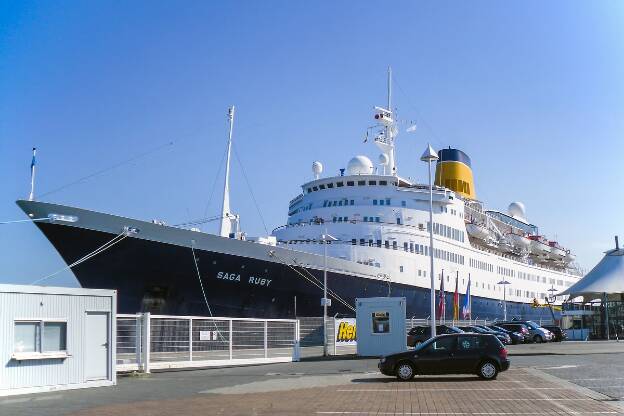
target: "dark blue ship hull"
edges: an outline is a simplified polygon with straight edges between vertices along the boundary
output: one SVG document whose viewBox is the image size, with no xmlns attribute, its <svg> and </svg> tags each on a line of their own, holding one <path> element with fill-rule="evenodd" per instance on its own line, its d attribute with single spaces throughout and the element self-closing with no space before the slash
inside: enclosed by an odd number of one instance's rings
<svg viewBox="0 0 624 416">
<path fill-rule="evenodd" d="M 202 285 L 213 316 L 268 318 L 292 318 L 296 316 L 322 316 L 321 304 L 322 290 L 288 266 L 276 260 L 264 260 L 214 252 L 195 250 L 201 281 L 201 285 L 195 266 L 193 252 L 187 247 L 129 237 L 100 254 L 72 269 L 82 287 L 113 289 L 118 290 L 118 312 L 123 313 L 150 312 L 160 314 L 205 316 L 210 313 L 202 292 Z M 430 289 L 381 281 L 338 273 L 329 272 L 327 285 L 350 305 L 354 305 L 357 297 L 399 296 L 407 298 L 407 317 L 426 318 L 430 315 Z M 37 225 L 69 265 L 73 262 L 115 237 L 113 234 L 56 224 L 38 223 Z M 503 319 L 502 301 L 472 296 L 472 319 Z M 507 302 L 508 318 L 516 317 L 524 319 L 551 319 L 550 310 L 543 308 L 532 308 L 529 304 Z M 329 316 L 339 314 L 353 316 L 353 312 L 333 298 Z M 447 319 L 452 319 L 452 293 L 446 293 Z M 308 269 L 321 283 L 324 275 L 321 270 Z M 301 267 L 292 266 L 303 274 L 308 275 Z M 460 305 L 465 298 L 460 294 Z"/>
</svg>

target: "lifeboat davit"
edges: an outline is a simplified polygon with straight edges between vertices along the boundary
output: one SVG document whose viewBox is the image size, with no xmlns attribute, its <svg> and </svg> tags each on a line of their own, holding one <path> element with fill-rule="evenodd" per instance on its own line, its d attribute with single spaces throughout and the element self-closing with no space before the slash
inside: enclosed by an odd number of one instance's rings
<svg viewBox="0 0 624 416">
<path fill-rule="evenodd" d="M 528 251 L 531 244 L 531 240 L 524 235 L 517 234 L 513 233 L 509 233 L 506 237 L 507 241 L 513 246 L 515 250 L 522 252 Z"/>
<path fill-rule="evenodd" d="M 551 253 L 551 248 L 547 241 L 544 237 L 535 235 L 527 237 L 531 240 L 530 245 L 530 254 L 534 255 L 543 259 L 547 259 L 549 256 L 550 251 Z"/>
<path fill-rule="evenodd" d="M 549 244 L 551 250 L 549 254 L 548 255 L 550 259 L 557 261 L 561 261 L 565 258 L 566 254 L 566 251 L 555 241 L 550 241 Z"/>
<path fill-rule="evenodd" d="M 467 232 L 470 236 L 483 241 L 488 241 L 490 236 L 490 232 L 488 230 L 484 225 L 473 223 L 467 223 L 466 228 Z"/>
</svg>

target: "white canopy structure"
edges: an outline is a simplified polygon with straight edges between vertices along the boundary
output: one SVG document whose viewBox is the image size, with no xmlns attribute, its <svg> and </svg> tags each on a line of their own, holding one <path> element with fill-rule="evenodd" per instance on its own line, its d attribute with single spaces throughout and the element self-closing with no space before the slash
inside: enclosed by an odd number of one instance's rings
<svg viewBox="0 0 624 416">
<path fill-rule="evenodd" d="M 616 244 L 616 249 L 608 251 L 600 262 L 585 276 L 575 284 L 556 295 L 561 296 L 568 295 L 570 300 L 579 297 L 583 297 L 583 301 L 587 302 L 594 299 L 601 298 L 606 294 L 608 299 L 618 300 L 622 299 L 621 295 L 624 294 L 624 249 L 620 249 Z"/>
</svg>

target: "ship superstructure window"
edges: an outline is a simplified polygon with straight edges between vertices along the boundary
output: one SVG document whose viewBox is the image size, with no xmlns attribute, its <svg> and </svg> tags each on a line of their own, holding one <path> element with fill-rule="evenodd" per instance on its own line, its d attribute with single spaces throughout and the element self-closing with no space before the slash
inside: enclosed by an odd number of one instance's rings
<svg viewBox="0 0 624 416">
<path fill-rule="evenodd" d="M 406 207 L 406 201 L 401 201 L 401 205 L 402 207 Z"/>
<path fill-rule="evenodd" d="M 347 186 L 354 186 L 354 181 L 347 181 Z"/>
<path fill-rule="evenodd" d="M 358 182 L 358 186 L 364 186 L 366 185 L 366 181 L 362 180 L 361 180 L 359 181 Z"/>
<path fill-rule="evenodd" d="M 372 180 L 368 182 L 369 186 L 373 186 L 377 185 L 377 181 L 373 180 Z"/>
<path fill-rule="evenodd" d="M 336 182 L 336 186 L 339 187 L 343 187 L 344 185 L 344 183 L 342 182 Z"/>
<path fill-rule="evenodd" d="M 325 190 L 325 185 L 324 184 L 320 184 L 319 187 L 319 189 L 323 190 L 324 188 Z"/>
<path fill-rule="evenodd" d="M 332 183 L 328 183 L 327 186 L 328 189 L 330 189 L 334 187 L 334 184 Z"/>
<path fill-rule="evenodd" d="M 373 201 L 373 205 L 377 205 L 378 203 L 378 202 L 375 198 Z"/>
<path fill-rule="evenodd" d="M 380 180 L 379 183 L 380 186 L 387 186 L 387 181 L 383 180 Z"/>
<path fill-rule="evenodd" d="M 464 231 L 459 230 L 444 224 L 434 222 L 434 234 L 438 235 L 455 240 L 460 242 L 464 242 L 465 238 Z M 427 222 L 427 231 L 430 231 L 431 226 L 429 222 Z"/>
</svg>

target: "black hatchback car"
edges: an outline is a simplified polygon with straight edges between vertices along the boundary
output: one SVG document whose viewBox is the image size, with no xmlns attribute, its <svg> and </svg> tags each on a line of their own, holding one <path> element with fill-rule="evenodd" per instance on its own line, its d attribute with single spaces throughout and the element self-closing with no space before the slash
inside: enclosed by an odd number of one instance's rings
<svg viewBox="0 0 624 416">
<path fill-rule="evenodd" d="M 554 325 L 542 325 L 542 327 L 548 330 L 553 333 L 553 341 L 557 342 L 561 342 L 562 341 L 567 340 L 567 335 L 561 328 L 561 327 Z"/>
<path fill-rule="evenodd" d="M 406 381 L 411 379 L 417 374 L 476 374 L 480 377 L 487 380 L 495 379 L 499 372 L 507 370 L 510 366 L 510 362 L 507 357 L 507 351 L 501 342 L 492 334 L 459 333 L 461 334 L 440 335 L 421 344 L 414 350 L 382 357 L 378 366 L 382 374 L 390 376 L 395 376 L 400 380 Z"/>
</svg>

